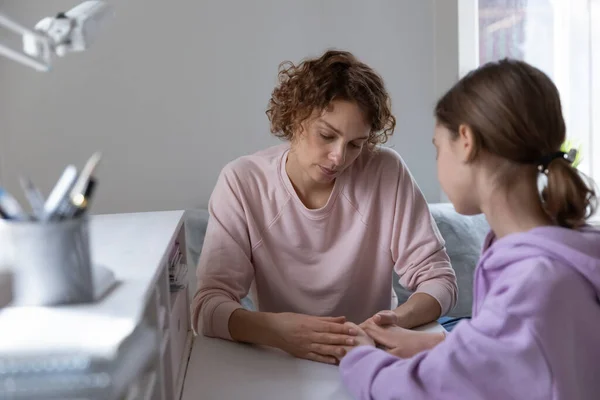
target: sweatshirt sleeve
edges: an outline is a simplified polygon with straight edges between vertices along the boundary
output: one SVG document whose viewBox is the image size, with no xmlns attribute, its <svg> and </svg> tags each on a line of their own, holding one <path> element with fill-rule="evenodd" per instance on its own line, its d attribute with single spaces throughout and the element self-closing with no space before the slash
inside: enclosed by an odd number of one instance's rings
<svg viewBox="0 0 600 400">
<path fill-rule="evenodd" d="M 199 286 L 191 304 L 192 324 L 195 333 L 201 328 L 202 333 L 207 336 L 232 340 L 228 327 L 230 315 L 237 309 L 242 308 L 240 301 L 248 292 L 254 277 L 254 270 L 251 261 L 251 245 L 248 221 L 238 180 L 231 168 L 226 167 L 221 174 L 211 196 L 208 209 L 210 215 L 206 233 L 196 273 Z"/>
<path fill-rule="evenodd" d="M 425 198 L 405 165 L 401 159 L 395 196 L 395 204 L 391 242 L 391 252 L 394 264 L 394 268 L 400 279 L 401 285 L 411 291 L 426 293 L 432 296 L 439 302 L 443 316 L 452 309 L 456 303 L 458 290 L 456 277 L 445 249 L 445 243 L 430 212 Z"/>
<path fill-rule="evenodd" d="M 344 384 L 357 399 L 438 399 L 447 398 L 500 400 L 510 398 L 547 399 L 552 397 L 552 373 L 539 339 L 529 324 L 530 319 L 523 314 L 529 312 L 522 307 L 522 298 L 532 294 L 526 290 L 518 292 L 513 285 L 500 285 L 484 303 L 479 314 L 471 320 L 461 321 L 442 343 L 430 350 L 422 352 L 409 359 L 401 359 L 381 350 L 370 347 L 359 347 L 351 351 L 341 362 L 340 371 Z"/>
</svg>

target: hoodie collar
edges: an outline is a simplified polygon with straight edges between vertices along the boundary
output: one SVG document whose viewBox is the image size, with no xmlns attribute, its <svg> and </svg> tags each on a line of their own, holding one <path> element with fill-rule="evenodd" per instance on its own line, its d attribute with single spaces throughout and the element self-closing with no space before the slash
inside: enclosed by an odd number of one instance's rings
<svg viewBox="0 0 600 400">
<path fill-rule="evenodd" d="M 485 270 L 495 270 L 530 258 L 545 257 L 556 260 L 561 264 L 574 269 L 593 285 L 600 294 L 600 230 L 588 226 L 575 230 L 554 226 L 536 227 L 526 232 L 511 234 L 499 239 L 491 232 L 487 235 L 481 260 L 480 267 Z"/>
</svg>

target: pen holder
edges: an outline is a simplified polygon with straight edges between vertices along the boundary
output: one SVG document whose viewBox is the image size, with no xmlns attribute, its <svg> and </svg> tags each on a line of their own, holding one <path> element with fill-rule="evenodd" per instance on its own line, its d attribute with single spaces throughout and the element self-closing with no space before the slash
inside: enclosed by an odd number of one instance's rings
<svg viewBox="0 0 600 400">
<path fill-rule="evenodd" d="M 93 282 L 90 253 L 88 220 L 86 216 L 78 218 L 47 222 L 0 220 L 0 253 L 6 253 L 0 256 L 11 268 L 14 276 L 13 287 L 13 306 L 48 306 L 92 302 L 94 298 Z"/>
</svg>

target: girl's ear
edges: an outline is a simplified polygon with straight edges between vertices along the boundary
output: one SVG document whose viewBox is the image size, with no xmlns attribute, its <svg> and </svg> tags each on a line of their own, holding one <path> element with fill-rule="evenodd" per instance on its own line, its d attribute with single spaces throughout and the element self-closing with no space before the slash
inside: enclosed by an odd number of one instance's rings
<svg viewBox="0 0 600 400">
<path fill-rule="evenodd" d="M 457 146 L 459 154 L 460 159 L 465 163 L 472 161 L 476 155 L 475 136 L 471 128 L 467 125 L 461 124 L 458 129 L 458 133 Z"/>
</svg>

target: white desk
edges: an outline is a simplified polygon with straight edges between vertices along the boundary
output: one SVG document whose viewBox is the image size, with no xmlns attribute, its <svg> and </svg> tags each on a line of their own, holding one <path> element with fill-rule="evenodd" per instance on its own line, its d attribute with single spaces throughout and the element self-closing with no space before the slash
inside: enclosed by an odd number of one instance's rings
<svg viewBox="0 0 600 400">
<path fill-rule="evenodd" d="M 266 348 L 240 344 L 218 339 L 213 339 L 198 335 L 194 341 L 185 379 L 182 400 L 219 400 L 223 399 L 240 400 L 344 400 L 352 399 L 341 384 L 338 367 L 291 357 L 283 352 Z M 436 322 L 417 329 L 429 331 L 444 331 L 443 327 Z"/>
<path fill-rule="evenodd" d="M 123 356 L 124 349 L 128 349 L 130 355 L 121 360 L 115 374 L 121 379 L 120 390 L 135 379 L 143 378 L 139 398 L 171 400 L 180 396 L 187 358 L 185 342 L 191 347 L 187 294 L 186 289 L 170 294 L 169 287 L 168 257 L 177 239 L 185 250 L 185 231 L 183 225 L 183 211 L 101 215 L 91 217 L 90 235 L 93 264 L 101 264 L 116 273 L 117 285 L 95 303 L 57 307 L 10 307 L 0 310 L 0 357 L 26 353 L 31 355 L 80 352 L 90 354 L 99 359 L 111 361 Z M 142 325 L 147 325 L 154 334 L 145 334 L 128 341 L 132 334 L 138 333 Z"/>
<path fill-rule="evenodd" d="M 282 352 L 198 336 L 194 340 L 193 349 L 188 360 L 192 339 L 189 328 L 188 299 L 187 291 L 183 290 L 174 294 L 169 292 L 167 260 L 176 239 L 185 249 L 185 233 L 182 211 L 102 215 L 92 217 L 90 234 L 93 262 L 115 271 L 118 285 L 94 304 L 57 307 L 9 308 L 0 310 L 0 357 L 16 353 L 42 354 L 51 351 L 81 351 L 109 360 L 121 357 L 117 374 L 123 383 L 133 381 L 132 399 L 178 400 L 181 396 L 183 400 L 276 399 L 296 400 L 349 399 L 340 382 L 337 367 L 294 358 Z M 140 326 L 147 325 L 157 332 L 156 337 L 136 336 Z M 435 323 L 423 329 L 438 330 L 444 329 Z M 152 355 L 144 359 L 149 350 Z"/>
</svg>

